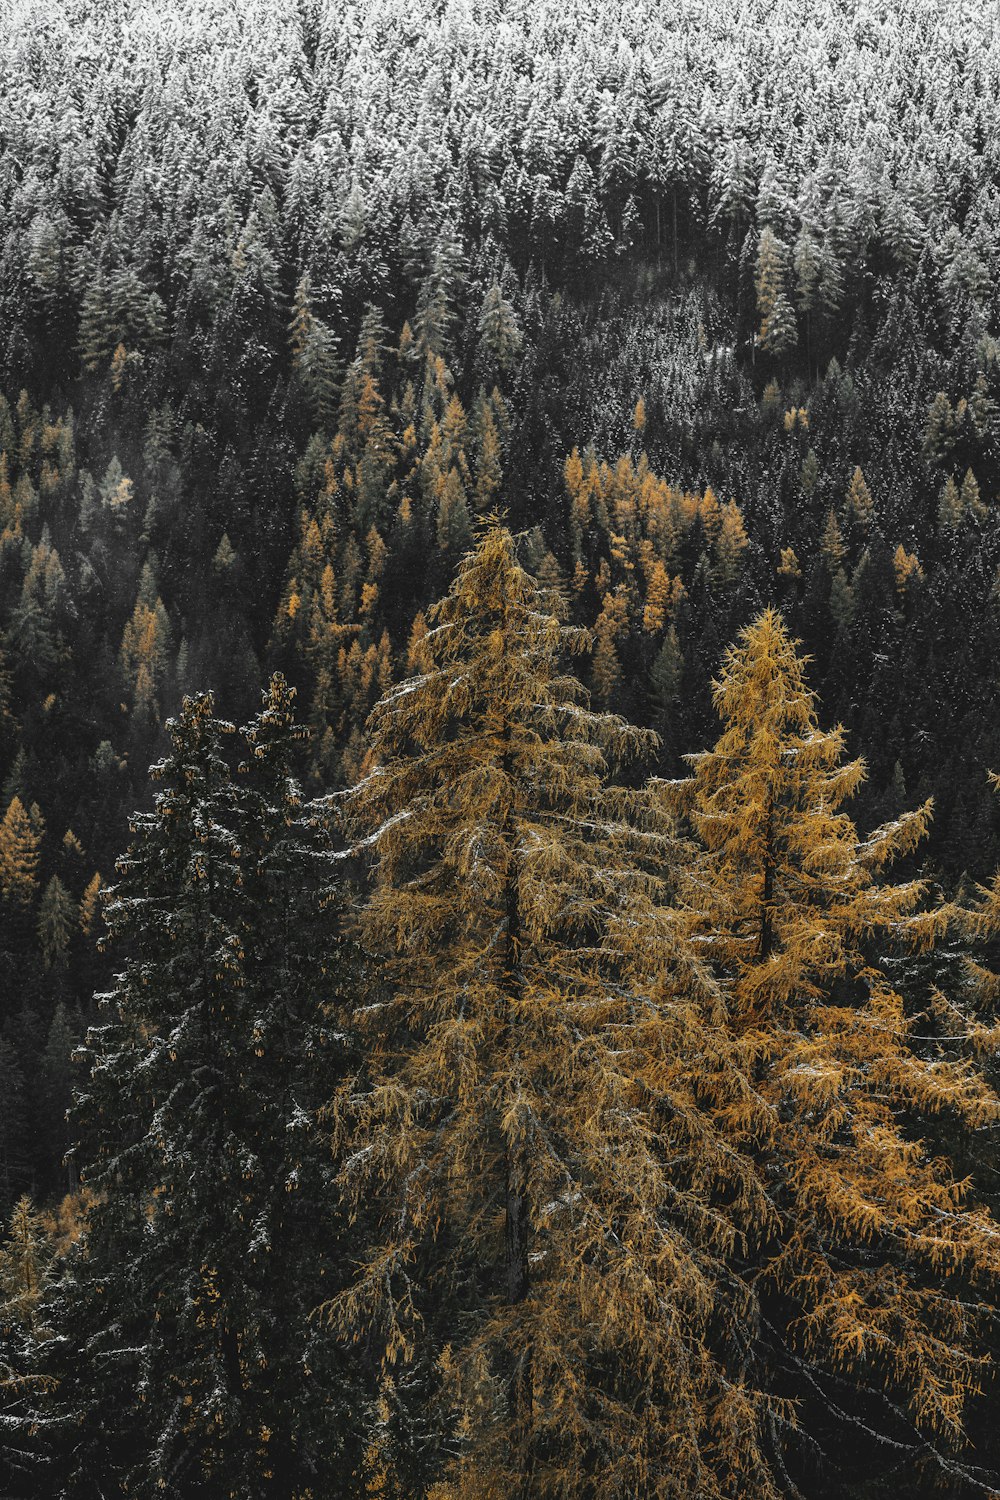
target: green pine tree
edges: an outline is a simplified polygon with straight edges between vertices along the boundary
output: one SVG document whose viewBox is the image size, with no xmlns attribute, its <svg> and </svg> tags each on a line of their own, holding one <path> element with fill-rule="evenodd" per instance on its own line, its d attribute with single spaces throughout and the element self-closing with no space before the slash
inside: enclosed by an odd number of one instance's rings
<svg viewBox="0 0 1000 1500">
<path fill-rule="evenodd" d="M 350 1474 L 349 1421 L 327 1343 L 318 1340 L 308 1315 L 327 1289 L 333 1233 L 324 1221 L 326 1155 L 314 1132 L 315 1069 L 323 1060 L 326 1084 L 337 1072 L 323 1043 L 322 1003 L 335 1001 L 335 968 L 317 918 L 320 861 L 316 820 L 303 818 L 289 759 L 295 739 L 288 689 L 276 678 L 260 716 L 245 731 L 248 753 L 244 775 L 235 779 L 223 752 L 232 727 L 216 719 L 211 694 L 189 699 L 169 728 L 171 752 L 152 772 L 158 786 L 153 809 L 132 819 L 133 839 L 104 910 L 112 944 L 125 946 L 125 962 L 83 1049 L 90 1073 L 73 1114 L 84 1186 L 96 1196 L 84 1242 L 49 1317 L 60 1333 L 43 1371 L 60 1381 L 44 1429 L 53 1434 L 52 1481 L 68 1497 L 127 1493 L 288 1499 L 306 1493 L 310 1472 Z"/>
</svg>

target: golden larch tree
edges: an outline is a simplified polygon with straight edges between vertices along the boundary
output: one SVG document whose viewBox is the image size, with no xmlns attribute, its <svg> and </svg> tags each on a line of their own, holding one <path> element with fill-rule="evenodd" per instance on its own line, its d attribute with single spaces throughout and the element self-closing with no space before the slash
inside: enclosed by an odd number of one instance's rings
<svg viewBox="0 0 1000 1500">
<path fill-rule="evenodd" d="M 588 707 L 585 690 L 563 667 L 564 654 L 586 649 L 587 635 L 559 624 L 558 612 L 518 562 L 511 533 L 491 522 L 465 559 L 420 644 L 419 674 L 389 690 L 369 719 L 370 759 L 365 778 L 341 799 L 354 853 L 373 859 L 371 892 L 360 914 L 360 936 L 378 978 L 356 1018 L 366 1057 L 361 1072 L 330 1106 L 344 1189 L 365 1232 L 356 1283 L 327 1309 L 339 1328 L 381 1350 L 386 1374 L 409 1359 L 436 1372 L 444 1407 L 454 1418 L 435 1500 L 505 1497 L 735 1497 L 752 1488 L 773 1497 L 757 1438 L 763 1400 L 727 1358 L 747 1312 L 725 1264 L 735 1233 L 730 1216 L 712 1205 L 720 1183 L 748 1215 L 755 1187 L 705 1111 L 693 1076 L 707 1055 L 706 1098 L 724 1069 L 711 988 L 690 956 L 683 921 L 666 903 L 678 846 L 659 797 L 609 784 L 611 766 L 653 746 L 656 737 Z"/>
<path fill-rule="evenodd" d="M 19 797 L 13 796 L 0 825 L 0 894 L 11 903 L 25 905 L 33 900 L 37 892 L 40 842 L 40 834 L 37 824 L 25 809 Z"/>
<path fill-rule="evenodd" d="M 760 1310 L 751 1364 L 761 1385 L 803 1400 L 802 1426 L 817 1404 L 840 1408 L 841 1428 L 857 1415 L 859 1433 L 891 1429 L 896 1452 L 924 1450 L 924 1437 L 960 1445 L 967 1398 L 978 1390 L 985 1370 L 975 1329 L 998 1285 L 1000 1237 L 988 1211 L 972 1204 L 948 1161 L 922 1139 L 937 1115 L 974 1130 L 997 1120 L 1000 1102 L 968 1058 L 981 1030 L 949 1006 L 950 1023 L 937 1042 L 925 1040 L 926 1025 L 913 1020 L 877 951 L 929 949 L 949 924 L 948 908 L 927 906 L 924 882 L 884 883 L 879 872 L 920 843 L 931 815 L 930 803 L 862 839 L 845 807 L 865 775 L 862 761 L 846 761 L 844 732 L 820 730 L 803 663 L 779 615 L 769 609 L 745 629 L 726 657 L 713 696 L 724 730 L 713 749 L 690 757 L 691 779 L 665 786 L 667 803 L 684 809 L 703 849 L 687 894 L 700 916 L 701 941 L 727 994 L 726 1033 L 741 1055 L 747 1093 L 725 1118 L 733 1150 L 754 1162 L 766 1214 L 749 1229 L 738 1275 L 752 1285 Z M 845 1399 L 834 1383 L 846 1378 L 854 1392 Z"/>
</svg>

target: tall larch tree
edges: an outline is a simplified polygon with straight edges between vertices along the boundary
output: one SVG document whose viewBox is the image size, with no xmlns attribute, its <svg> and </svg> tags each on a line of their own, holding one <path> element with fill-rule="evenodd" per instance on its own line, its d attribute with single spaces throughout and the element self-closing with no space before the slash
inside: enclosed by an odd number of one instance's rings
<svg viewBox="0 0 1000 1500">
<path fill-rule="evenodd" d="M 769 609 L 745 629 L 726 657 L 713 693 L 724 730 L 712 750 L 691 756 L 692 777 L 667 786 L 667 801 L 685 810 L 704 852 L 687 896 L 700 915 L 701 940 L 727 995 L 726 1032 L 741 1055 L 747 1102 L 728 1116 L 733 1149 L 753 1162 L 766 1212 L 749 1233 L 733 1274 L 753 1288 L 758 1310 L 746 1356 L 760 1383 L 798 1404 L 798 1416 L 783 1434 L 844 1451 L 847 1431 L 857 1453 L 936 1461 L 957 1477 L 970 1472 L 954 1454 L 962 1443 L 966 1406 L 985 1378 L 982 1336 L 1000 1271 L 997 1228 L 986 1209 L 972 1204 L 949 1162 L 921 1137 L 942 1117 L 971 1132 L 997 1120 L 1000 1102 L 966 1055 L 982 1031 L 953 1005 L 937 1043 L 928 1043 L 878 954 L 928 949 L 948 926 L 947 908 L 927 906 L 924 882 L 884 883 L 879 872 L 920 843 L 929 822 L 929 804 L 862 839 L 844 806 L 865 777 L 862 761 L 844 761 L 844 731 L 821 731 L 803 664 L 779 615 Z M 782 1433 L 774 1429 L 774 1463 L 784 1465 Z"/>
<path fill-rule="evenodd" d="M 653 746 L 656 738 L 588 707 L 583 687 L 563 669 L 563 653 L 586 648 L 519 564 L 511 533 L 491 523 L 464 560 L 421 645 L 421 672 L 385 695 L 370 717 L 370 769 L 342 803 L 357 854 L 372 858 L 372 886 L 359 929 L 378 976 L 357 1019 L 366 1063 L 331 1105 L 344 1189 L 369 1227 L 355 1285 L 328 1308 L 335 1325 L 381 1351 L 385 1385 L 407 1385 L 399 1370 L 434 1368 L 447 1427 L 432 1494 L 445 1497 L 736 1496 L 754 1481 L 772 1495 L 758 1442 L 762 1399 L 726 1361 L 746 1308 L 733 1296 L 724 1258 L 733 1226 L 710 1202 L 721 1177 L 743 1203 L 742 1165 L 721 1144 L 693 1086 L 697 1058 L 720 1053 L 711 1038 L 712 991 L 688 951 L 681 921 L 664 903 L 677 852 L 671 823 L 643 793 L 608 784 L 611 764 Z"/>
</svg>

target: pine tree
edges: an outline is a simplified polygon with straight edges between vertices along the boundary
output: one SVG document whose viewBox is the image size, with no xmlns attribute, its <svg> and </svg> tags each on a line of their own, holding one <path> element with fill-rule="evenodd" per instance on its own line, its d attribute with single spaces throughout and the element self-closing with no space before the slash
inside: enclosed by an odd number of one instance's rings
<svg viewBox="0 0 1000 1500">
<path fill-rule="evenodd" d="M 855 593 L 843 568 L 839 566 L 834 571 L 830 582 L 829 603 L 830 615 L 837 632 L 848 632 L 854 619 L 856 607 Z"/>
<path fill-rule="evenodd" d="M 476 466 L 475 501 L 478 511 L 484 515 L 495 507 L 503 476 L 503 465 L 500 438 L 491 408 L 493 402 L 482 398 L 478 405 L 476 424 Z"/>
<path fill-rule="evenodd" d="M 38 935 L 43 963 L 46 968 L 62 967 L 66 963 L 70 941 L 75 927 L 76 907 L 69 893 L 57 875 L 53 875 L 47 885 L 39 906 L 38 925 Z"/>
<path fill-rule="evenodd" d="M 463 563 L 421 646 L 425 670 L 384 696 L 370 719 L 371 767 L 343 804 L 357 847 L 374 861 L 372 892 L 361 913 L 361 935 L 379 975 L 359 1016 L 366 1065 L 332 1106 L 345 1194 L 373 1218 L 357 1283 L 329 1309 L 337 1325 L 381 1351 L 384 1371 L 436 1372 L 442 1406 L 454 1416 L 435 1496 L 723 1496 L 762 1472 L 754 1437 L 758 1398 L 737 1378 L 727 1387 L 710 1343 L 733 1336 L 741 1311 L 711 1279 L 719 1244 L 705 1191 L 723 1164 L 699 1127 L 690 1065 L 709 1043 L 695 999 L 701 992 L 677 920 L 663 905 L 664 877 L 677 857 L 671 827 L 645 795 L 608 786 L 608 758 L 649 748 L 653 740 L 612 715 L 593 713 L 560 658 L 586 641 L 549 615 L 506 530 L 491 524 Z M 690 1173 L 680 1164 L 697 1138 L 705 1156 Z"/>
<path fill-rule="evenodd" d="M 0 1213 L 5 1213 L 28 1182 L 29 1147 L 25 1081 L 15 1047 L 0 1035 Z"/>
<path fill-rule="evenodd" d="M 666 730 L 679 696 L 684 663 L 676 628 L 671 624 L 653 662 L 650 674 L 650 692 L 654 726 L 662 736 Z"/>
<path fill-rule="evenodd" d="M 247 730 L 246 789 L 235 782 L 222 751 L 232 727 L 216 719 L 210 694 L 188 700 L 170 726 L 171 754 L 152 771 L 159 788 L 152 811 L 132 818 L 133 839 L 104 910 L 113 943 L 129 943 L 125 964 L 83 1049 L 90 1075 L 76 1105 L 77 1154 L 88 1189 L 96 1196 L 83 1245 L 50 1317 L 60 1333 L 45 1368 L 60 1384 L 45 1428 L 67 1435 L 52 1457 L 61 1493 L 76 1497 L 121 1487 L 126 1491 L 293 1498 L 306 1492 L 312 1469 L 349 1474 L 349 1422 L 325 1344 L 317 1340 L 308 1315 L 325 1291 L 324 1155 L 311 1126 L 311 1058 L 323 1052 L 318 1005 L 336 994 L 307 893 L 317 889 L 320 864 L 315 825 L 302 817 L 288 759 L 294 738 L 288 690 L 276 679 L 262 714 Z M 305 950 L 295 944 L 311 924 Z"/>
<path fill-rule="evenodd" d="M 938 500 L 937 513 L 939 529 L 946 536 L 955 536 L 960 532 L 965 521 L 965 510 L 960 491 L 953 477 L 949 476 L 941 490 Z"/>
<path fill-rule="evenodd" d="M 512 367 L 521 348 L 522 337 L 513 307 L 505 298 L 499 285 L 495 282 L 486 293 L 478 321 L 478 330 L 480 345 L 480 361 L 486 381 L 506 375 Z"/>
<path fill-rule="evenodd" d="M 591 665 L 591 679 L 594 695 L 598 703 L 604 706 L 610 704 L 615 697 L 622 681 L 622 670 L 615 644 L 615 634 L 612 626 L 604 622 L 603 628 L 595 629 L 593 655 Z"/>
<path fill-rule="evenodd" d="M 766 1217 L 751 1227 L 740 1261 L 760 1298 L 752 1358 L 762 1380 L 801 1398 L 800 1425 L 808 1440 L 821 1440 L 831 1403 L 862 1445 L 873 1432 L 889 1434 L 914 1457 L 924 1449 L 925 1434 L 947 1446 L 962 1441 L 964 1408 L 982 1380 L 981 1328 L 1000 1262 L 990 1214 L 967 1202 L 967 1189 L 944 1158 L 913 1135 L 914 1119 L 927 1131 L 943 1111 L 968 1130 L 998 1119 L 1000 1101 L 960 1054 L 977 1032 L 952 1006 L 952 1036 L 926 1056 L 876 944 L 919 950 L 930 946 L 947 926 L 948 909 L 922 910 L 925 883 L 879 884 L 879 872 L 923 838 L 930 814 L 929 804 L 862 839 L 843 807 L 864 779 L 862 762 L 843 762 L 844 731 L 821 732 L 803 664 L 779 616 L 768 610 L 744 631 L 725 661 L 713 695 L 724 729 L 713 750 L 689 757 L 693 777 L 667 788 L 671 805 L 683 806 L 704 849 L 689 895 L 701 914 L 703 941 L 728 996 L 725 1029 L 743 1055 L 747 1094 L 729 1115 L 732 1147 L 754 1161 Z M 844 1377 L 856 1395 L 840 1397 Z"/>
<path fill-rule="evenodd" d="M 0 1482 L 6 1495 L 37 1493 L 38 1471 L 30 1441 L 19 1439 L 19 1433 L 29 1434 L 34 1403 L 44 1386 L 31 1372 L 31 1349 L 48 1335 L 41 1318 L 41 1308 L 52 1277 L 53 1247 L 41 1218 L 26 1195 L 21 1195 L 13 1206 L 7 1232 L 0 1244 L 0 1424 L 5 1436 L 0 1448 Z"/>
<path fill-rule="evenodd" d="M 923 571 L 919 559 L 915 553 L 908 553 L 901 543 L 899 544 L 893 556 L 893 566 L 898 590 L 903 596 L 911 589 L 912 585 L 923 578 Z"/>
<path fill-rule="evenodd" d="M 757 257 L 755 282 L 758 306 L 761 322 L 758 336 L 761 346 L 769 352 L 779 356 L 797 344 L 797 330 L 794 309 L 788 289 L 787 249 L 770 228 L 765 227 L 761 234 Z"/>
<path fill-rule="evenodd" d="M 68 1148 L 67 1113 L 71 1103 L 71 1090 L 74 1073 L 72 1056 L 77 1040 L 64 1004 L 59 1001 L 53 1014 L 39 1068 L 39 1116 L 45 1141 L 44 1162 L 48 1170 L 47 1181 L 52 1187 L 63 1181 L 71 1191 L 75 1184 L 75 1174 L 71 1167 L 67 1176 L 65 1159 Z"/>
<path fill-rule="evenodd" d="M 8 766 L 15 742 L 17 726 L 12 707 L 12 689 L 11 678 L 3 638 L 0 634 L 0 765 Z M 2 493 L 0 493 L 0 534 L 3 527 L 2 504 Z M 2 468 L 4 455 L 0 452 L 0 489 L 2 489 Z"/>
<path fill-rule="evenodd" d="M 716 556 L 715 575 L 722 588 L 728 590 L 733 588 L 739 579 L 743 563 L 743 556 L 749 544 L 742 518 L 738 507 L 730 500 L 722 509 L 722 518 L 715 549 Z"/>
<path fill-rule="evenodd" d="M 832 575 L 842 564 L 846 556 L 846 549 L 841 530 L 834 512 L 831 508 L 827 514 L 821 541 L 821 555 Z"/>
<path fill-rule="evenodd" d="M 963 511 L 969 517 L 981 520 L 986 513 L 986 508 L 981 499 L 980 488 L 972 469 L 968 469 L 963 479 L 960 494 Z"/>
<path fill-rule="evenodd" d="M 438 548 L 450 565 L 459 556 L 469 544 L 472 530 L 466 498 L 460 477 L 456 469 L 451 468 L 441 483 L 438 506 L 437 525 Z"/>
<path fill-rule="evenodd" d="M 850 516 L 865 534 L 869 530 L 874 516 L 874 503 L 863 472 L 860 467 L 855 467 L 847 491 L 845 503 Z"/>
<path fill-rule="evenodd" d="M 242 731 L 247 757 L 240 767 L 243 888 L 249 919 L 245 940 L 247 1049 L 241 1084 L 246 1099 L 241 1127 L 254 1163 L 241 1216 L 248 1239 L 246 1258 L 263 1290 L 257 1373 L 244 1401 L 252 1427 L 271 1432 L 258 1456 L 268 1482 L 261 1492 L 278 1500 L 308 1495 L 311 1475 L 339 1473 L 346 1493 L 361 1459 L 360 1384 L 355 1360 L 346 1361 L 311 1317 L 316 1306 L 342 1276 L 350 1251 L 346 1228 L 336 1212 L 327 1139 L 317 1131 L 317 1114 L 331 1083 L 345 1072 L 346 1040 L 342 1024 L 348 1002 L 349 946 L 339 931 L 323 818 L 304 802 L 294 766 L 306 733 L 294 720 L 295 691 L 276 673 L 265 691 L 260 712 Z M 323 1481 L 336 1494 L 335 1480 Z"/>
<path fill-rule="evenodd" d="M 648 577 L 645 608 L 643 614 L 643 629 L 650 634 L 659 634 L 666 622 L 666 613 L 671 597 L 671 583 L 663 562 L 657 559 Z"/>
<path fill-rule="evenodd" d="M 970 940 L 970 950 L 964 958 L 965 981 L 975 1001 L 985 1014 L 995 1016 L 1000 993 L 1000 978 L 988 962 L 988 957 L 1000 931 L 1000 870 L 996 870 L 988 883 L 976 883 L 956 909 L 956 925 L 963 936 Z M 993 1029 L 984 1026 L 980 1036 L 980 1049 L 986 1056 L 993 1052 Z M 995 791 L 1000 791 L 1000 776 L 990 771 L 989 781 Z"/>
<path fill-rule="evenodd" d="M 937 392 L 928 410 L 922 441 L 922 452 L 931 463 L 941 463 L 956 445 L 960 415 L 953 407 L 946 393 Z"/>
</svg>

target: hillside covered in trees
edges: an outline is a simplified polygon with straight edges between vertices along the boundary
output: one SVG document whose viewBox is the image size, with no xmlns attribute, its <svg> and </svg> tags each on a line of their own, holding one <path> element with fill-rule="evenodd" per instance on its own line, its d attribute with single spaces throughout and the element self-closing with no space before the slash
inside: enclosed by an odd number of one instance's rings
<svg viewBox="0 0 1000 1500">
<path fill-rule="evenodd" d="M 388 1500 L 859 1500 L 1000 1493 L 997 1204 L 1000 768 L 1000 37 L 988 6 L 959 16 L 948 0 L 619 4 L 612 0 L 251 0 L 11 0 L 0 22 L 0 1492 L 65 1500 L 382 1497 Z"/>
</svg>

